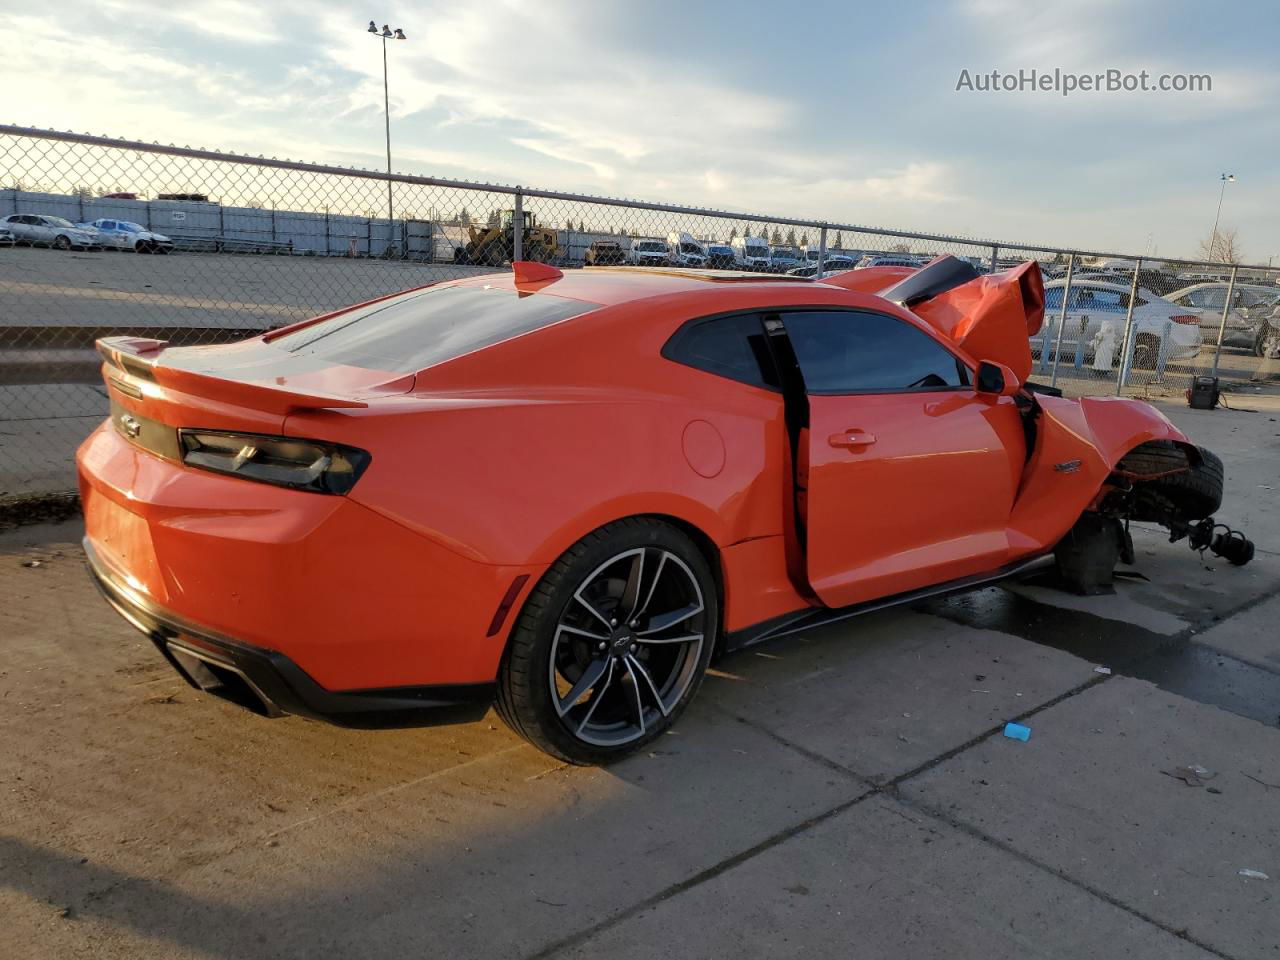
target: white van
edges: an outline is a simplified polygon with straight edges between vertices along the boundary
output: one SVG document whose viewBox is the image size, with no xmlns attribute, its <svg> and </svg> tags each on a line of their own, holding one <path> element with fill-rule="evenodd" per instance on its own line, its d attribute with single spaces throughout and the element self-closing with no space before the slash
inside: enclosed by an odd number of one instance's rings
<svg viewBox="0 0 1280 960">
<path fill-rule="evenodd" d="M 770 251 L 768 241 L 763 237 L 744 236 L 733 238 L 730 244 L 734 251 L 736 261 L 738 266 L 744 269 L 765 271 L 769 269 L 770 261 Z"/>
<path fill-rule="evenodd" d="M 667 244 L 669 261 L 676 266 L 699 268 L 705 267 L 707 263 L 707 254 L 705 248 L 689 234 L 684 232 L 670 232 L 667 238 Z"/>
</svg>

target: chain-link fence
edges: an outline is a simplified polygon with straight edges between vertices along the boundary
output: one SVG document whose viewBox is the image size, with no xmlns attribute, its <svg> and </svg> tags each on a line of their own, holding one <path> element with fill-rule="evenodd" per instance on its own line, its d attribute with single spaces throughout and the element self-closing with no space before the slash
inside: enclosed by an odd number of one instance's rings
<svg viewBox="0 0 1280 960">
<path fill-rule="evenodd" d="M 0 125 L 0 501 L 74 489 L 73 450 L 105 414 L 107 403 L 92 345 L 97 337 L 126 333 L 186 344 L 226 342 L 345 305 L 432 281 L 493 271 L 515 259 L 541 260 L 566 268 L 615 265 L 745 270 L 806 275 L 877 265 L 917 266 L 940 254 L 954 254 L 988 273 L 1027 259 L 1040 261 L 1047 284 L 1046 324 L 1031 342 L 1037 378 L 1074 393 L 1182 391 L 1193 374 L 1215 372 L 1238 385 L 1268 379 L 1280 353 L 1280 271 L 1232 265 L 1170 261 L 875 229 L 853 225 L 589 197 L 552 191 L 396 175 Z"/>
</svg>

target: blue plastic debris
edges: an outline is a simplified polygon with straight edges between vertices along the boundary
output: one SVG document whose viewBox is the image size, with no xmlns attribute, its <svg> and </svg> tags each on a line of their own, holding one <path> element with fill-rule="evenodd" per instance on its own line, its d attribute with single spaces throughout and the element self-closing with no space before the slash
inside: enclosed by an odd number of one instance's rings
<svg viewBox="0 0 1280 960">
<path fill-rule="evenodd" d="M 1005 737 L 1025 742 L 1028 741 L 1031 734 L 1031 728 L 1017 723 L 1010 722 L 1006 724 L 1003 732 Z"/>
</svg>

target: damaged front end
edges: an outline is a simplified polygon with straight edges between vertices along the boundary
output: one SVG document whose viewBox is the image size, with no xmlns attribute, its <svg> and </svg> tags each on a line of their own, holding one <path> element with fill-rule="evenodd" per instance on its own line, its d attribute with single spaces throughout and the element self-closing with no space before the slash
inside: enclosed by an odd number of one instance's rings
<svg viewBox="0 0 1280 960">
<path fill-rule="evenodd" d="M 1150 440 L 1135 447 L 1116 463 L 1093 508 L 1084 514 L 1054 550 L 1062 583 L 1077 593 L 1094 594 L 1109 591 L 1116 563 L 1134 563 L 1134 551 L 1129 526 L 1131 521 L 1158 523 L 1169 531 L 1171 543 L 1186 540 L 1193 551 L 1210 552 L 1240 567 L 1254 558 L 1254 544 L 1239 531 L 1213 518 L 1222 503 L 1224 475 L 1222 461 L 1206 448 L 1167 440 Z"/>
</svg>

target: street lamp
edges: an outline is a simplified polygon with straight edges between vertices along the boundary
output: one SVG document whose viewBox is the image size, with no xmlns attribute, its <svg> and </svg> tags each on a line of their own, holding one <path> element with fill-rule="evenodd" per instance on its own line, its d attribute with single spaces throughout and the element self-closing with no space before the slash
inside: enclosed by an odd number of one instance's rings
<svg viewBox="0 0 1280 960">
<path fill-rule="evenodd" d="M 375 21 L 370 19 L 367 32 L 376 36 L 382 41 L 382 56 L 384 72 L 384 111 L 386 138 L 388 213 L 388 253 L 390 253 L 394 219 L 392 197 L 392 182 L 390 178 L 392 174 L 389 117 L 389 96 L 386 41 L 390 39 L 399 40 L 407 39 L 402 29 L 397 28 L 393 31 L 385 24 L 378 30 Z"/>
<path fill-rule="evenodd" d="M 1235 182 L 1235 173 L 1224 173 L 1219 178 L 1222 182 L 1222 188 L 1217 194 L 1217 212 L 1213 216 L 1213 232 L 1208 239 L 1208 259 L 1213 260 L 1213 252 L 1217 246 L 1217 222 L 1222 214 L 1222 197 L 1226 192 L 1226 184 Z M 371 22 L 370 27 L 375 26 Z"/>
</svg>

